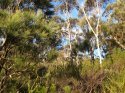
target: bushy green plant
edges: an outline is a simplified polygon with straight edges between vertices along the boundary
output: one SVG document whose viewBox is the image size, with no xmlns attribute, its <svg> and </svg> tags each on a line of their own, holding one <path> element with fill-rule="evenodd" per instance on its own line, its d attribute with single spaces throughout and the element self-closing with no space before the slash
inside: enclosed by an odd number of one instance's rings
<svg viewBox="0 0 125 93">
<path fill-rule="evenodd" d="M 71 93 L 71 89 L 70 86 L 66 86 L 63 88 L 65 93 Z"/>
<path fill-rule="evenodd" d="M 57 58 L 58 54 L 57 50 L 53 49 L 49 51 L 47 55 L 47 59 L 48 61 L 52 61 Z"/>
<path fill-rule="evenodd" d="M 56 85 L 55 84 L 51 84 L 50 91 L 50 93 L 56 93 Z"/>
</svg>

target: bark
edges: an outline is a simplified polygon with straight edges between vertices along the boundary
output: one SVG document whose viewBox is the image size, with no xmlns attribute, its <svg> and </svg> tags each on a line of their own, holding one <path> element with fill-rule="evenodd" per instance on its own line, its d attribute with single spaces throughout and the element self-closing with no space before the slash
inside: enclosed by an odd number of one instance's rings
<svg viewBox="0 0 125 93">
<path fill-rule="evenodd" d="M 99 59 L 100 64 L 102 64 L 102 60 L 100 48 L 99 44 L 99 40 L 98 36 L 99 32 L 99 28 L 100 16 L 101 18 L 100 13 L 98 4 L 98 0 L 97 2 L 97 6 L 98 12 L 97 17 L 98 15 L 97 23 L 96 30 L 93 29 L 92 25 L 91 25 L 86 13 L 84 7 L 82 9 L 86 20 L 88 24 L 96 39 L 96 43 L 98 51 Z"/>
<path fill-rule="evenodd" d="M 68 2 L 66 0 L 65 4 L 66 6 L 66 10 L 64 12 L 67 18 L 66 23 L 66 29 L 68 33 L 67 32 L 69 41 L 69 47 L 68 56 L 71 60 L 72 55 L 71 54 L 72 50 L 71 37 L 71 33 L 70 26 L 71 28 L 70 19 L 69 20 L 70 16 L 68 5 Z"/>
<path fill-rule="evenodd" d="M 98 51 L 99 59 L 100 64 L 102 64 L 102 60 L 100 47 L 99 44 L 99 40 L 97 35 L 96 38 L 96 42 Z"/>
<path fill-rule="evenodd" d="M 113 39 L 119 46 L 125 50 L 125 46 L 118 41 L 116 37 L 113 37 Z"/>
</svg>

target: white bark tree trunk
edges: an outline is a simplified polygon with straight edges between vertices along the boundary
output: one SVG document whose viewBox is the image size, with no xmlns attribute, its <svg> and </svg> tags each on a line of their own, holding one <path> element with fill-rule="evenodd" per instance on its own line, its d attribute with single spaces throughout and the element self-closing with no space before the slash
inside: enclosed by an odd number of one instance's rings
<svg viewBox="0 0 125 93">
<path fill-rule="evenodd" d="M 97 35 L 96 37 L 96 42 L 98 53 L 99 57 L 99 61 L 101 65 L 102 63 L 101 50 L 99 44 L 99 39 Z"/>
<path fill-rule="evenodd" d="M 67 27 L 68 32 L 69 44 L 69 57 L 70 57 L 72 49 L 71 40 L 71 35 L 70 26 L 70 22 L 68 18 Z"/>
<path fill-rule="evenodd" d="M 88 24 L 89 27 L 93 33 L 96 39 L 96 45 L 98 50 L 99 60 L 100 66 L 102 64 L 102 60 L 100 47 L 99 42 L 99 36 L 98 38 L 99 34 L 99 27 L 100 19 L 101 15 L 100 17 L 100 12 L 98 4 L 98 0 L 97 2 L 97 13 L 98 11 L 97 16 L 98 16 L 97 21 L 96 29 L 94 31 L 94 29 L 90 23 L 90 22 L 85 11 L 84 6 L 82 9 L 83 12 L 86 20 Z"/>
<path fill-rule="evenodd" d="M 66 17 L 66 30 L 68 33 L 69 46 L 68 53 L 68 57 L 71 58 L 72 47 L 71 40 L 71 31 L 70 26 L 71 28 L 70 19 L 70 15 L 68 7 L 68 3 L 69 2 L 65 1 L 66 9 L 64 12 Z"/>
</svg>

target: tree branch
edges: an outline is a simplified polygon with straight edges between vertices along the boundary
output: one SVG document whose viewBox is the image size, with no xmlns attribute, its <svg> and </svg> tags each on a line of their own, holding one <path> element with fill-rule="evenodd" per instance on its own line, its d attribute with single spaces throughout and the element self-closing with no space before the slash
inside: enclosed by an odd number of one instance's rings
<svg viewBox="0 0 125 93">
<path fill-rule="evenodd" d="M 118 41 L 116 37 L 113 37 L 113 39 L 119 46 L 125 50 L 125 46 Z"/>
<path fill-rule="evenodd" d="M 82 9 L 85 16 L 85 18 L 90 28 L 96 37 L 96 34 L 92 27 L 86 14 L 84 7 Z"/>
</svg>

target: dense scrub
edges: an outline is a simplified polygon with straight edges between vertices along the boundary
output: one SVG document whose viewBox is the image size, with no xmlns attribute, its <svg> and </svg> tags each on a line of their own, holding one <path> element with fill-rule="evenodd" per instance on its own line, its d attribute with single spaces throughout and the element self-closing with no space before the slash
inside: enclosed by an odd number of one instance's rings
<svg viewBox="0 0 125 93">
<path fill-rule="evenodd" d="M 4 93 L 15 93 L 18 91 L 21 93 L 124 93 L 125 91 L 125 63 L 124 59 L 125 61 L 124 55 L 125 57 L 125 52 L 120 49 L 115 49 L 113 54 L 112 54 L 109 56 L 108 54 L 107 57 L 104 61 L 101 68 L 97 60 L 93 65 L 89 60 L 84 60 L 81 64 L 77 65 L 74 63 L 65 62 L 67 63 L 65 64 L 61 64 L 58 62 L 54 61 L 50 63 L 39 63 L 39 65 L 33 66 L 31 66 L 31 63 L 28 67 L 28 70 L 25 70 L 21 72 L 16 72 L 20 76 L 14 76 L 17 75 L 17 74 L 9 76 L 6 78 L 5 86 L 6 85 L 4 89 Z M 4 70 L 1 74 L 1 81 L 2 79 L 2 73 L 4 73 Z M 19 60 L 22 62 L 24 61 Z"/>
<path fill-rule="evenodd" d="M 0 0 L 0 93 L 125 93 L 125 29 L 125 0 L 83 0 L 84 4 L 82 7 L 80 0 Z M 76 14 L 73 12 L 76 10 Z M 72 16 L 74 14 L 75 18 Z M 104 58 L 102 61 L 102 57 Z"/>
</svg>

